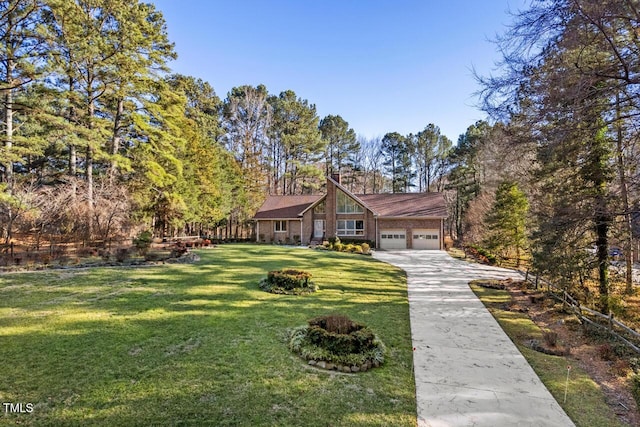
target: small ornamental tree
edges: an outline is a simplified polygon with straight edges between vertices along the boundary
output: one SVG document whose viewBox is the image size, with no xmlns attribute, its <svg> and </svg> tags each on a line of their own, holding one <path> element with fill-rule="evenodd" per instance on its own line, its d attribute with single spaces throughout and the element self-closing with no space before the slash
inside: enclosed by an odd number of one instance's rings
<svg viewBox="0 0 640 427">
<path fill-rule="evenodd" d="M 518 187 L 517 183 L 508 181 L 502 183 L 496 191 L 496 199 L 494 205 L 488 213 L 485 219 L 489 230 L 489 235 L 484 244 L 492 251 L 501 253 L 505 255 L 513 251 L 515 252 L 517 266 L 519 266 L 521 255 L 527 244 L 527 229 L 526 224 L 529 208 L 529 204 L 525 195 Z"/>
</svg>

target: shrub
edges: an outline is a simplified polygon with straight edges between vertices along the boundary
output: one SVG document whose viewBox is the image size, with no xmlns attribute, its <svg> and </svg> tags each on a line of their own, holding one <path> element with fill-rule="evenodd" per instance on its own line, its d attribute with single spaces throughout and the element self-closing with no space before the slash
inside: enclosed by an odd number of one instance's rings
<svg viewBox="0 0 640 427">
<path fill-rule="evenodd" d="M 360 367 L 356 371 L 378 366 L 383 363 L 386 350 L 385 346 L 369 328 L 348 318 L 347 316 L 334 314 L 315 318 L 308 321 L 308 326 L 301 326 L 289 331 L 289 346 L 291 350 L 297 353 L 306 360 L 323 361 L 333 364 Z"/>
<path fill-rule="evenodd" d="M 635 401 L 636 401 L 637 405 L 640 406 L 640 374 L 634 374 L 631 378 L 631 391 Z"/>
<path fill-rule="evenodd" d="M 128 259 L 129 255 L 129 250 L 126 248 L 118 248 L 115 254 L 116 261 L 122 263 L 126 261 Z"/>
<path fill-rule="evenodd" d="M 598 353 L 601 359 L 605 361 L 611 361 L 615 358 L 615 354 L 613 348 L 608 344 L 606 343 L 598 347 Z"/>
<path fill-rule="evenodd" d="M 152 241 L 152 233 L 147 230 L 141 232 L 138 236 L 133 239 L 133 243 L 135 247 L 138 251 L 139 255 L 144 256 L 150 248 Z"/>
<path fill-rule="evenodd" d="M 344 334 L 348 334 L 356 330 L 361 329 L 362 326 L 351 320 L 348 316 L 336 314 L 323 316 L 314 318 L 308 321 L 309 326 L 317 326 L 331 333 Z"/>
<path fill-rule="evenodd" d="M 362 253 L 367 254 L 371 253 L 370 252 L 370 245 L 367 243 L 362 243 L 361 246 Z"/>
<path fill-rule="evenodd" d="M 312 292 L 316 291 L 318 287 L 310 281 L 312 275 L 308 272 L 300 270 L 288 269 L 283 270 L 277 270 L 269 272 L 266 279 L 263 279 L 260 283 L 260 288 L 265 291 L 274 293 L 297 294 Z"/>
<path fill-rule="evenodd" d="M 166 254 L 160 251 L 149 251 L 144 257 L 145 261 L 149 261 L 154 262 L 161 261 L 167 258 Z"/>
<path fill-rule="evenodd" d="M 267 278 L 267 281 L 274 286 L 280 287 L 287 290 L 291 290 L 294 288 L 300 288 L 307 287 L 311 278 L 311 273 L 301 270 L 288 269 L 284 270 L 269 271 Z"/>
<path fill-rule="evenodd" d="M 627 376 L 630 369 L 630 363 L 623 359 L 619 359 L 614 362 L 613 363 L 611 367 L 612 372 L 617 376 L 621 377 L 625 377 Z"/>
<path fill-rule="evenodd" d="M 466 250 L 481 261 L 492 265 L 496 264 L 497 260 L 496 256 L 487 250 L 481 247 L 474 245 L 469 245 Z"/>
<path fill-rule="evenodd" d="M 339 252 L 343 250 L 343 246 L 342 243 L 338 242 L 337 242 L 333 244 L 333 248 L 334 250 Z"/>
<path fill-rule="evenodd" d="M 543 332 L 543 337 L 546 344 L 550 347 L 555 347 L 557 344 L 558 335 L 556 332 L 552 331 L 547 331 Z"/>
<path fill-rule="evenodd" d="M 355 245 L 350 243 L 351 244 L 348 244 L 343 247 L 343 251 L 351 253 L 355 252 Z"/>
<path fill-rule="evenodd" d="M 183 242 L 176 242 L 171 249 L 170 258 L 178 258 L 182 256 L 188 252 L 187 247 L 185 243 Z"/>
<path fill-rule="evenodd" d="M 307 323 L 309 324 L 308 335 L 310 342 L 327 350 L 335 354 L 342 355 L 353 353 L 362 353 L 372 348 L 374 337 L 373 332 L 363 325 L 352 321 L 347 316 L 339 315 L 330 315 L 312 319 Z"/>
</svg>

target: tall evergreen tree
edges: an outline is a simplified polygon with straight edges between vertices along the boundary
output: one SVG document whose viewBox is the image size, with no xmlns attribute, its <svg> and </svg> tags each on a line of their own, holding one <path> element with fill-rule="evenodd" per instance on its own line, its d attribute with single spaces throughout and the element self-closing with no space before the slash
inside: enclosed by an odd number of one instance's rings
<svg viewBox="0 0 640 427">
<path fill-rule="evenodd" d="M 317 190 L 322 182 L 322 171 L 316 167 L 315 163 L 319 162 L 325 149 L 325 143 L 318 128 L 318 119 L 315 106 L 307 101 L 296 97 L 293 91 L 289 90 L 281 93 L 277 96 L 270 97 L 269 101 L 273 109 L 273 121 L 270 130 L 270 146 L 272 165 L 272 190 L 278 191 L 274 186 L 280 184 L 282 194 L 298 194 Z"/>
<path fill-rule="evenodd" d="M 408 192 L 414 186 L 413 181 L 414 175 L 411 154 L 413 150 L 412 142 L 410 138 L 403 136 L 396 132 L 386 133 L 382 140 L 380 149 L 383 157 L 383 165 L 386 169 L 387 174 L 391 177 L 391 190 L 395 193 Z"/>
<path fill-rule="evenodd" d="M 20 138 L 20 133 L 16 134 L 16 126 L 25 121 L 24 111 L 28 106 L 28 101 L 24 97 L 20 98 L 28 85 L 41 75 L 46 53 L 46 46 L 38 28 L 42 23 L 43 19 L 42 14 L 43 6 L 39 0 L 13 0 L 0 2 L 0 90 L 2 94 L 2 107 L 3 143 L 0 147 L 0 181 L 7 181 L 9 190 L 13 187 L 14 162 L 22 160 L 22 155 L 29 152 L 34 153 L 34 147 L 30 146 L 28 139 Z"/>
<path fill-rule="evenodd" d="M 491 250 L 501 252 L 503 256 L 508 256 L 514 252 L 518 268 L 520 265 L 522 254 L 526 247 L 527 237 L 527 216 L 529 208 L 529 203 L 524 193 L 520 190 L 515 182 L 504 182 L 498 188 L 495 195 L 495 202 L 488 214 L 486 220 L 489 230 L 489 235 L 486 241 L 486 246 Z"/>
<path fill-rule="evenodd" d="M 637 117 L 640 79 L 633 69 L 640 61 L 637 39 L 637 18 L 640 8 L 635 2 L 610 2 L 603 6 L 602 2 L 556 0 L 548 2 L 537 2 L 517 16 L 517 22 L 500 42 L 505 56 L 505 74 L 482 80 L 486 88 L 483 94 L 486 110 L 516 116 L 528 123 L 530 135 L 536 138 L 539 147 L 540 169 L 550 174 L 551 180 L 566 190 L 548 205 L 563 207 L 552 212 L 565 217 L 540 218 L 540 231 L 548 230 L 543 220 L 565 225 L 564 229 L 592 240 L 596 248 L 595 262 L 599 293 L 599 309 L 606 313 L 609 309 L 608 247 L 611 230 L 615 223 L 616 200 L 613 169 L 615 148 L 611 136 L 615 131 L 615 122 L 623 119 L 617 112 L 624 104 L 627 120 Z M 539 234 L 539 242 L 550 240 Z M 573 249 L 574 254 L 584 249 L 578 246 Z"/>
<path fill-rule="evenodd" d="M 359 147 L 355 132 L 341 116 L 337 115 L 328 115 L 321 120 L 319 126 L 323 138 L 326 142 L 325 165 L 325 174 L 340 173 L 344 170 L 348 170 L 353 169 L 355 165 L 353 158 Z"/>
</svg>

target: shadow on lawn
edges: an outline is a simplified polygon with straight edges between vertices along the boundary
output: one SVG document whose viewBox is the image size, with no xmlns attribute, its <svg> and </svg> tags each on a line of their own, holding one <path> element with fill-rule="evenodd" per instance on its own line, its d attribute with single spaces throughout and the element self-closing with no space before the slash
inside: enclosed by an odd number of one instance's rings
<svg viewBox="0 0 640 427">
<path fill-rule="evenodd" d="M 405 283 L 402 272 L 368 258 L 301 250 L 284 254 L 282 249 L 234 247 L 202 252 L 200 263 L 125 270 L 97 269 L 63 286 L 39 285 L 19 291 L 26 302 L 23 308 L 34 316 L 21 319 L 24 333 L 10 317 L 0 318 L 2 326 L 16 326 L 15 332 L 3 334 L 0 359 L 15 361 L 5 371 L 0 390 L 3 396 L 35 403 L 36 411 L 19 419 L 33 425 L 97 424 L 108 425 L 192 424 L 197 425 L 306 425 L 315 415 L 322 423 L 331 412 L 332 423 L 346 425 L 395 424 L 415 425 L 415 404 L 410 366 L 412 357 Z M 341 312 L 370 325 L 381 337 L 395 357 L 382 369 L 356 376 L 340 376 L 312 371 L 288 351 L 282 335 L 287 328 L 305 324 L 308 319 L 329 312 Z M 268 270 L 288 266 L 311 269 L 320 281 L 324 272 L 336 281 L 321 284 L 321 292 L 303 297 L 267 294 L 258 289 L 258 282 Z M 340 275 L 355 278 L 350 282 L 340 281 Z M 29 292 L 44 293 L 29 300 Z"/>
</svg>

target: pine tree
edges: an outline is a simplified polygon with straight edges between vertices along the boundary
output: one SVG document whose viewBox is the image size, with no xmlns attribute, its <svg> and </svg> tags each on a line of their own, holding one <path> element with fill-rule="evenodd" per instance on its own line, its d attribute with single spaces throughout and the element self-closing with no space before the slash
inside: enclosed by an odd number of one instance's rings
<svg viewBox="0 0 640 427">
<path fill-rule="evenodd" d="M 295 93 L 289 90 L 281 93 L 278 97 L 271 96 L 269 101 L 273 108 L 273 121 L 270 130 L 270 142 L 272 161 L 272 173 L 273 183 L 272 188 L 277 194 L 277 183 L 281 184 L 281 194 L 299 194 L 318 189 L 322 181 L 322 171 L 315 166 L 324 153 L 326 142 L 322 139 L 318 126 L 319 119 L 316 113 L 315 105 L 296 97 Z"/>
<path fill-rule="evenodd" d="M 495 202 L 487 215 L 486 220 L 489 231 L 489 235 L 485 243 L 489 250 L 500 252 L 505 256 L 509 256 L 514 251 L 518 268 L 520 266 L 521 256 L 526 247 L 527 241 L 527 227 L 526 227 L 529 204 L 525 194 L 520 190 L 515 182 L 504 182 L 497 188 L 495 196 Z"/>
<path fill-rule="evenodd" d="M 357 140 L 355 132 L 341 116 L 337 115 L 328 115 L 320 121 L 319 128 L 322 134 L 322 138 L 326 141 L 325 164 L 325 173 L 327 176 L 333 173 L 341 173 L 344 171 L 355 169 L 354 157 L 359 148 L 359 144 Z M 348 180 L 351 178 L 344 176 Z"/>
</svg>

